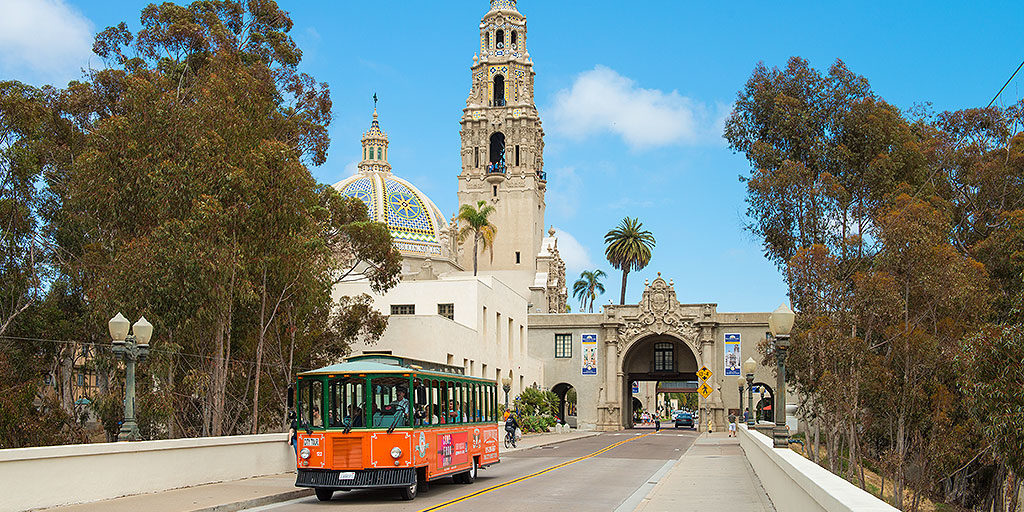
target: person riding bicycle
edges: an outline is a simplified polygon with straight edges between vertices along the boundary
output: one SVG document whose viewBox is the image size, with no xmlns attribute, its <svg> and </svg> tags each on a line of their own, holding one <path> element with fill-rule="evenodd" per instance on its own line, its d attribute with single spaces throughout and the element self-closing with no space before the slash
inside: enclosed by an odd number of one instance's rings
<svg viewBox="0 0 1024 512">
<path fill-rule="evenodd" d="M 513 436 L 514 439 L 516 431 L 519 427 L 515 414 L 509 414 L 505 422 L 505 431 Z"/>
</svg>

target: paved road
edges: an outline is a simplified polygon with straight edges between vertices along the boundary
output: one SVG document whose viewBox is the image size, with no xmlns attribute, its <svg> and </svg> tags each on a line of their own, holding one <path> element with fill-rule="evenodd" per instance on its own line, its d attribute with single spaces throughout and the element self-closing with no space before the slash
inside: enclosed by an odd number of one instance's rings
<svg viewBox="0 0 1024 512">
<path fill-rule="evenodd" d="M 693 430 L 667 430 L 655 433 L 651 430 L 635 430 L 604 434 L 504 455 L 500 464 L 481 470 L 474 484 L 462 485 L 443 480 L 431 483 L 430 489 L 411 502 L 401 501 L 395 491 L 367 491 L 337 492 L 330 504 L 317 502 L 315 496 L 251 510 L 280 512 L 325 510 L 324 505 L 341 506 L 346 505 L 358 510 L 421 511 L 599 451 L 623 441 L 629 441 L 590 458 L 453 503 L 443 508 L 447 512 L 474 511 L 524 511 L 529 512 L 578 510 L 599 511 L 614 511 L 621 506 L 631 511 L 652 485 L 648 483 L 656 474 L 661 475 L 687 450 L 697 436 Z"/>
</svg>

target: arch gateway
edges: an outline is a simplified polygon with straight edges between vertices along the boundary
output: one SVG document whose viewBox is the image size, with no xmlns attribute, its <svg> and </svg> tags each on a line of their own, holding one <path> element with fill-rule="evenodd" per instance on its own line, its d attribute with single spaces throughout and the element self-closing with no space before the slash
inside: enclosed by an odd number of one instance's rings
<svg viewBox="0 0 1024 512">
<path fill-rule="evenodd" d="M 719 312 L 715 303 L 683 304 L 677 300 L 674 282 L 665 280 L 660 273 L 654 281 L 647 282 L 639 304 L 605 305 L 601 314 L 529 314 L 529 348 L 531 355 L 544 361 L 544 388 L 571 385 L 577 392 L 576 420 L 580 428 L 615 430 L 632 427 L 634 402 L 653 412 L 658 404 L 652 400 L 657 389 L 695 390 L 698 384 L 697 371 L 706 366 L 713 374 L 707 382 L 713 390 L 707 399 L 699 398 L 702 426 L 706 430 L 709 416 L 716 431 L 724 428 L 729 412 L 740 413 L 747 407 L 746 390 L 741 407 L 736 364 L 752 357 L 759 362 L 755 382 L 774 382 L 774 365 L 763 366 L 757 347 L 768 331 L 768 313 L 739 313 Z"/>
</svg>

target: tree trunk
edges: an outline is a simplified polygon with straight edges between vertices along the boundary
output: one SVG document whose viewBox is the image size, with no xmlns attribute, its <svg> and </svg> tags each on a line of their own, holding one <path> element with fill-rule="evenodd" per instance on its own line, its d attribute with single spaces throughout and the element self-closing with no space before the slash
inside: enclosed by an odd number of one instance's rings
<svg viewBox="0 0 1024 512">
<path fill-rule="evenodd" d="M 72 344 L 61 350 L 61 354 L 59 378 L 59 399 L 61 408 L 69 415 L 73 416 L 74 412 L 73 373 L 74 354 L 77 344 Z"/>
<path fill-rule="evenodd" d="M 814 420 L 813 443 L 813 455 L 812 460 L 817 464 L 820 460 L 820 422 L 817 415 Z"/>
<path fill-rule="evenodd" d="M 477 276 L 478 268 L 478 254 L 479 236 L 478 232 L 474 237 L 474 251 L 473 258 L 474 276 Z"/>
<path fill-rule="evenodd" d="M 624 305 L 626 292 L 627 278 L 629 271 L 628 267 L 624 267 L 623 270 L 620 299 L 620 305 Z"/>
<path fill-rule="evenodd" d="M 258 434 L 259 401 L 260 383 L 260 378 L 262 371 L 262 361 L 263 351 L 266 329 L 266 269 L 264 269 L 262 279 L 261 302 L 258 336 L 258 341 L 256 350 L 255 373 L 252 412 L 251 434 Z"/>
<path fill-rule="evenodd" d="M 213 366 L 213 373 L 210 392 L 212 399 L 210 419 L 210 435 L 219 437 L 222 433 L 226 380 L 225 333 L 226 329 L 224 319 L 217 321 L 215 332 Z"/>
</svg>

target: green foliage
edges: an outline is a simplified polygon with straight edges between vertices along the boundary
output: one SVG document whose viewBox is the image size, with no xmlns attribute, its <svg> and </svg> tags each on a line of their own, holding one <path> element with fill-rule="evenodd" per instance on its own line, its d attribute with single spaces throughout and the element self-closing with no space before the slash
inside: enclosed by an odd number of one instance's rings
<svg viewBox="0 0 1024 512">
<path fill-rule="evenodd" d="M 922 111 L 913 119 L 875 95 L 866 80 L 838 61 L 825 72 L 811 68 L 806 61 L 794 56 L 783 70 L 758 64 L 739 96 L 724 131 L 731 148 L 744 154 L 750 162 L 750 173 L 740 179 L 747 185 L 748 229 L 761 240 L 766 256 L 784 270 L 791 300 L 799 314 L 787 361 L 787 377 L 803 401 L 799 413 L 820 431 L 828 468 L 859 484 L 858 466 L 875 466 L 890 479 L 899 508 L 917 509 L 926 494 L 964 507 L 1001 508 L 998 497 L 1008 473 L 988 453 L 980 432 L 1013 440 L 1013 431 L 997 429 L 997 408 L 976 416 L 963 404 L 969 396 L 981 397 L 981 390 L 966 392 L 949 362 L 964 351 L 975 351 L 961 364 L 990 364 L 991 373 L 980 379 L 996 388 L 1019 389 L 1019 380 L 1006 372 L 1007 363 L 985 354 L 993 335 L 964 344 L 964 339 L 991 321 L 1019 321 L 1024 230 L 1024 188 L 1021 184 L 1020 104 L 1007 109 L 976 109 L 932 115 Z M 815 449 L 820 436 L 808 435 L 808 449 Z M 771 354 L 768 340 L 759 347 L 766 358 Z M 1021 447 L 996 444 L 1017 454 Z"/>
<path fill-rule="evenodd" d="M 307 166 L 325 162 L 332 108 L 327 86 L 298 71 L 302 53 L 289 35 L 293 21 L 273 0 L 152 4 L 142 9 L 140 32 L 132 34 L 124 22 L 98 33 L 94 49 L 107 65 L 60 90 L 0 81 L 0 169 L 19 179 L 3 181 L 0 211 L 6 225 L 17 225 L 17 237 L 7 237 L 0 277 L 3 308 L 0 312 L 0 334 L 98 344 L 92 363 L 100 386 L 92 406 L 108 433 L 116 431 L 123 371 L 110 355 L 105 323 L 118 310 L 133 318 L 144 315 L 155 325 L 152 357 L 139 366 L 137 415 L 145 437 L 169 437 L 247 433 L 284 426 L 285 387 L 297 371 L 339 360 L 357 338 L 372 343 L 383 331 L 387 318 L 371 308 L 368 296 L 331 299 L 331 289 L 338 280 L 364 275 L 375 292 L 384 292 L 397 284 L 402 260 L 385 225 L 369 221 L 364 204 L 314 181 Z M 1 394 L 12 399 L 40 392 L 42 377 L 56 368 L 59 378 L 73 343 L 0 342 L 0 365 L 24 365 L 24 374 L 4 382 Z M 34 415 L 20 398 L 5 406 L 12 425 L 27 424 Z M 54 400 L 68 417 L 77 415 L 67 386 L 59 385 Z M 43 298 L 39 284 L 44 271 L 52 285 Z"/>
<path fill-rule="evenodd" d="M 481 199 L 475 207 L 471 205 L 462 205 L 457 216 L 458 221 L 464 224 L 460 230 L 457 237 L 460 242 L 472 237 L 473 241 L 474 275 L 477 275 L 478 255 L 480 250 L 489 251 L 493 261 L 493 246 L 497 231 L 497 227 L 489 221 L 488 217 L 496 211 L 494 207 Z"/>
<path fill-rule="evenodd" d="M 580 310 L 581 312 L 589 307 L 589 312 L 593 313 L 593 305 L 598 295 L 604 293 L 605 289 L 600 280 L 607 276 L 601 269 L 590 271 L 583 271 L 578 279 L 573 285 L 573 297 L 578 299 L 581 305 Z"/>
<path fill-rule="evenodd" d="M 624 304 L 628 272 L 645 268 L 650 261 L 656 241 L 652 233 L 643 229 L 642 223 L 635 218 L 625 217 L 617 227 L 607 232 L 604 239 L 606 246 L 605 255 L 610 264 L 615 268 L 621 270 L 623 274 L 620 298 L 620 304 Z"/>
<path fill-rule="evenodd" d="M 560 402 L 558 396 L 550 391 L 543 391 L 533 388 L 525 388 L 517 399 L 520 414 L 525 416 L 548 415 L 552 415 L 558 412 L 558 407 Z"/>
<path fill-rule="evenodd" d="M 1024 387 L 1024 342 L 1024 326 L 1014 325 L 988 328 L 968 338 L 956 361 L 960 377 L 958 381 L 966 399 L 968 407 L 981 423 L 986 441 L 991 444 L 1008 467 L 1017 474 L 1024 473 L 1024 397 L 1021 391 Z"/>
<path fill-rule="evenodd" d="M 554 417 L 547 415 L 530 415 L 521 417 L 520 428 L 525 432 L 548 432 L 550 427 L 554 427 L 556 423 Z"/>
</svg>

